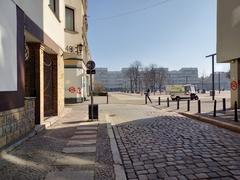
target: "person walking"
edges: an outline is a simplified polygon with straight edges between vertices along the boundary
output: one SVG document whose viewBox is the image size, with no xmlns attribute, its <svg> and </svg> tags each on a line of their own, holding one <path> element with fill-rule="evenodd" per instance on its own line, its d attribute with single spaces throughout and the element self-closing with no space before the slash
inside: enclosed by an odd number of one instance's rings
<svg viewBox="0 0 240 180">
<path fill-rule="evenodd" d="M 152 102 L 150 96 L 150 89 L 148 88 L 146 92 L 146 99 L 147 97 L 152 104 Z"/>
</svg>

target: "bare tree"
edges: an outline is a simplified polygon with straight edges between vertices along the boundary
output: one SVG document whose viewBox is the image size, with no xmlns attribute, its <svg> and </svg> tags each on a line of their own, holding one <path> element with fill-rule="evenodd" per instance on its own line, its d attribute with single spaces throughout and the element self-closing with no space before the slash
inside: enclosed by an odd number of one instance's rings
<svg viewBox="0 0 240 180">
<path fill-rule="evenodd" d="M 130 83 L 130 91 L 133 92 L 133 85 L 134 73 L 134 69 L 131 67 L 130 66 L 127 70 L 125 75 L 126 75 L 127 78 L 128 76 Z"/>
<path fill-rule="evenodd" d="M 159 67 L 156 69 L 156 81 L 157 87 L 160 93 L 161 93 L 162 86 L 163 86 L 166 81 L 167 77 L 167 73 L 166 69 Z"/>
<path fill-rule="evenodd" d="M 150 64 L 149 68 L 150 70 L 150 80 L 149 78 L 150 82 L 151 91 L 155 93 L 156 89 L 156 80 L 157 66 L 156 64 Z"/>
<path fill-rule="evenodd" d="M 135 93 L 138 89 L 138 86 L 139 82 L 138 84 L 140 77 L 140 71 L 142 67 L 142 65 L 140 61 L 136 61 L 134 62 L 130 65 L 130 69 L 131 69 L 133 73 L 133 77 L 134 87 Z"/>
<path fill-rule="evenodd" d="M 229 79 L 231 79 L 231 74 L 230 69 L 226 74 L 226 78 Z"/>
</svg>

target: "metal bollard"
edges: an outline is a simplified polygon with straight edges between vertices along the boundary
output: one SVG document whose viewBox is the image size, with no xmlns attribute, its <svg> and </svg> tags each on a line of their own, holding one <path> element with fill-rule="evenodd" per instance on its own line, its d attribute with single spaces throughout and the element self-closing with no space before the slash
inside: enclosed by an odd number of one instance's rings
<svg viewBox="0 0 240 180">
<path fill-rule="evenodd" d="M 107 92 L 107 104 L 109 104 L 109 97 Z"/>
<path fill-rule="evenodd" d="M 213 117 L 216 117 L 216 110 L 217 102 L 218 101 L 214 100 L 214 108 Z"/>
<path fill-rule="evenodd" d="M 187 103 L 187 111 L 190 111 L 190 100 L 188 100 Z"/>
<path fill-rule="evenodd" d="M 234 107 L 235 113 L 234 118 L 235 122 L 238 122 L 238 113 L 237 109 L 238 111 L 237 102 L 236 100 L 235 103 Z"/>
<path fill-rule="evenodd" d="M 169 98 L 167 98 L 167 107 L 169 107 Z"/>
<path fill-rule="evenodd" d="M 179 100 L 177 100 L 177 109 L 179 109 Z"/>
<path fill-rule="evenodd" d="M 200 115 L 201 111 L 201 100 L 198 100 L 198 112 Z"/>
<path fill-rule="evenodd" d="M 161 102 L 161 98 L 159 96 L 158 101 L 158 105 L 162 104 L 159 102 Z"/>
<path fill-rule="evenodd" d="M 226 111 L 226 100 L 227 99 L 223 98 L 223 111 Z"/>
</svg>

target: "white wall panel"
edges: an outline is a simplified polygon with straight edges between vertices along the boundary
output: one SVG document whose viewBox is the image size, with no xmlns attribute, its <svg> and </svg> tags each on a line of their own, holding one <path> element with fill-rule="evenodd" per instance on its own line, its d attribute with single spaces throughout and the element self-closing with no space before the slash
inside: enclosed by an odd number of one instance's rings
<svg viewBox="0 0 240 180">
<path fill-rule="evenodd" d="M 12 1 L 8 0 L 1 0 L 0 5 L 0 91 L 17 91 L 17 23 L 16 10 L 16 6 Z"/>
<path fill-rule="evenodd" d="M 226 62 L 230 60 L 235 59 L 240 57 L 240 0 L 218 0 L 218 8 L 217 29 L 217 55 L 218 53 L 217 61 L 220 62 Z"/>
</svg>

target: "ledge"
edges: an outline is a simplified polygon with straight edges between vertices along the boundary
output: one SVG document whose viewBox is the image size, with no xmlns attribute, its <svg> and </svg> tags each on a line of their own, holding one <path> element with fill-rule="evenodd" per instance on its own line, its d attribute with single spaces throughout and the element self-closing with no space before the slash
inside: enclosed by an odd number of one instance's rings
<svg viewBox="0 0 240 180">
<path fill-rule="evenodd" d="M 37 98 L 35 97 L 24 97 L 25 100 L 35 100 Z"/>
</svg>

